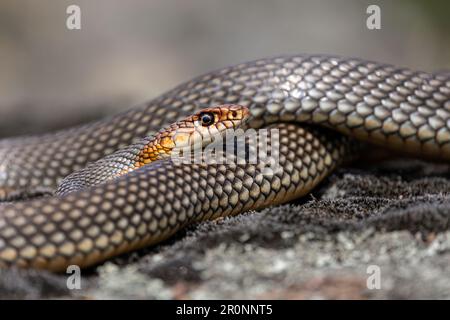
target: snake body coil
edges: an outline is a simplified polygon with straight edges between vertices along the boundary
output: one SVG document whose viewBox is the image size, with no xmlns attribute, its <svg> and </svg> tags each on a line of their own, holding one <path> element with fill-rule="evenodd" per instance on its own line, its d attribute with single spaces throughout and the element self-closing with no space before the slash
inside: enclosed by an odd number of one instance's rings
<svg viewBox="0 0 450 320">
<path fill-rule="evenodd" d="M 63 195 L 0 205 L 0 265 L 64 270 L 70 264 L 87 266 L 98 263 L 112 256 L 163 240 L 190 222 L 242 212 L 284 202 L 305 194 L 325 177 L 349 152 L 348 139 L 336 132 L 388 148 L 435 159 L 450 160 L 450 76 L 414 71 L 362 60 L 320 55 L 296 55 L 265 59 L 226 68 L 201 76 L 174 89 L 147 104 L 98 122 L 44 136 L 7 139 L 0 142 L 0 197 L 6 199 L 16 192 L 32 192 L 40 188 L 54 189 L 65 176 L 93 161 L 104 157 L 148 134 L 152 134 L 162 127 L 211 105 L 237 104 L 247 107 L 250 112 L 249 127 L 256 128 L 274 126 L 280 130 L 280 164 L 283 170 L 272 176 L 263 176 L 258 164 L 232 165 L 175 164 L 169 159 L 163 159 L 142 167 L 111 181 Z M 299 127 L 302 122 L 318 127 Z M 333 128 L 333 134 L 321 128 Z"/>
</svg>

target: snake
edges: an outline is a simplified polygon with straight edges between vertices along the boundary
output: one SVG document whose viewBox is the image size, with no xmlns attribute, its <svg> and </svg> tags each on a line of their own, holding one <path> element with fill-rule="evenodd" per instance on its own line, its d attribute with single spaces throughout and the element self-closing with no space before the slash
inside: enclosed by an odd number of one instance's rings
<svg viewBox="0 0 450 320">
<path fill-rule="evenodd" d="M 356 152 L 354 145 L 359 143 L 413 156 L 442 161 L 450 160 L 450 75 L 446 73 L 432 73 L 356 58 L 316 54 L 293 54 L 260 59 L 223 68 L 197 77 L 180 85 L 156 98 L 126 111 L 95 122 L 46 134 L 4 139 L 0 141 L 0 199 L 4 201 L 0 205 L 0 267 L 36 268 L 59 272 L 71 265 L 77 265 L 83 268 L 97 265 L 115 256 L 161 242 L 192 223 L 224 217 L 288 202 L 307 194 Z M 259 130 L 277 130 L 279 137 L 278 169 L 268 176 L 262 163 L 231 161 L 227 163 L 190 163 L 174 161 L 168 154 L 178 142 L 170 133 L 183 128 L 185 135 L 201 129 L 200 135 L 209 136 L 205 128 L 214 128 L 223 135 L 224 128 L 241 127 Z"/>
</svg>

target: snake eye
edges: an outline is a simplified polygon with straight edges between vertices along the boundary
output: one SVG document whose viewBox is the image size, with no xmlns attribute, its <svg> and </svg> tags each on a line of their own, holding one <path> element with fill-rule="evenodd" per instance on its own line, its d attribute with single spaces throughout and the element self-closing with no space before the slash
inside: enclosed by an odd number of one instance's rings
<svg viewBox="0 0 450 320">
<path fill-rule="evenodd" d="M 213 124 L 215 119 L 214 114 L 210 112 L 204 112 L 206 113 L 201 113 L 200 116 L 201 125 L 204 126 L 209 126 Z"/>
</svg>

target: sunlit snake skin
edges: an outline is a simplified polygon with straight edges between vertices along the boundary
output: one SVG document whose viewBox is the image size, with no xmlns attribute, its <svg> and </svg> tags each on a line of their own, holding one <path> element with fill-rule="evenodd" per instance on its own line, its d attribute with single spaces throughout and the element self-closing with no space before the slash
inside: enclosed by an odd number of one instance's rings
<svg viewBox="0 0 450 320">
<path fill-rule="evenodd" d="M 0 141 L 0 197 L 8 197 L 12 191 L 32 190 L 38 187 L 54 189 L 64 176 L 132 142 L 200 109 L 211 105 L 233 103 L 249 107 L 251 114 L 250 126 L 256 128 L 279 122 L 305 122 L 328 127 L 353 137 L 390 148 L 436 159 L 450 159 L 450 75 L 414 71 L 362 60 L 320 55 L 294 55 L 260 60 L 222 69 L 191 80 L 145 105 L 95 123 L 49 135 Z M 278 124 L 285 138 L 286 158 L 283 177 L 258 180 L 255 167 L 186 166 L 178 167 L 166 161 L 156 162 L 106 184 L 60 197 L 46 198 L 0 206 L 0 264 L 37 267 L 59 270 L 72 263 L 86 266 L 102 261 L 111 256 L 162 240 L 192 220 L 237 213 L 285 201 L 308 192 L 321 178 L 321 174 L 312 175 L 323 155 L 314 160 L 304 150 L 317 151 L 320 144 L 327 154 L 337 155 L 322 174 L 326 175 L 338 163 L 345 151 L 340 136 L 323 138 L 321 129 L 307 129 L 320 143 L 305 145 L 306 129 Z M 305 173 L 305 163 L 316 163 L 312 173 L 306 168 L 306 180 L 300 175 L 297 184 L 292 179 L 296 171 Z"/>
</svg>

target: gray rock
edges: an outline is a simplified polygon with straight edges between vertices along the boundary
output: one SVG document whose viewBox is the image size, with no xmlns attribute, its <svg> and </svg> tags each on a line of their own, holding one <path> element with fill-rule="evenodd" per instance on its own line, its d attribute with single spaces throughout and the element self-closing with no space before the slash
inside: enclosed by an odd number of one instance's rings
<svg viewBox="0 0 450 320">
<path fill-rule="evenodd" d="M 82 290 L 68 290 L 65 285 L 67 276 L 34 271 L 2 270 L 0 276 L 0 298 L 82 298 L 103 299 L 107 298 L 194 299 L 215 299 L 252 298 L 295 299 L 450 298 L 450 229 L 450 193 L 449 166 L 440 164 L 432 164 L 414 160 L 396 160 L 366 167 L 352 167 L 340 169 L 323 183 L 310 195 L 293 203 L 198 224 L 190 227 L 163 244 L 119 257 L 96 268 L 82 272 Z M 380 289 L 368 289 L 368 266 L 377 266 L 380 272 Z"/>
</svg>

